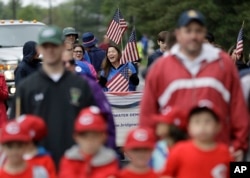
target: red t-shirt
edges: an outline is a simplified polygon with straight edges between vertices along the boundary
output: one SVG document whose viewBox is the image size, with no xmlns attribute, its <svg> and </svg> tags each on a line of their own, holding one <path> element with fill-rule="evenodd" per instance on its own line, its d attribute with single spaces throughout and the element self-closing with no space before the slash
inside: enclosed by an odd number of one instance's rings
<svg viewBox="0 0 250 178">
<path fill-rule="evenodd" d="M 118 173 L 117 178 L 158 178 L 158 175 L 152 170 L 147 171 L 149 172 L 143 173 L 136 173 L 131 170 L 125 168 L 125 169 L 122 170 Z"/>
<path fill-rule="evenodd" d="M 204 178 L 214 178 L 218 177 L 223 178 L 229 178 L 229 164 L 232 159 L 227 146 L 223 144 L 218 144 L 213 150 L 205 151 L 200 149 L 194 145 L 193 141 L 189 140 L 190 141 L 184 141 L 176 144 L 172 149 L 170 153 L 166 167 L 163 173 L 164 176 L 168 176 L 176 178 Z"/>
<path fill-rule="evenodd" d="M 42 156 L 36 156 L 30 159 L 27 159 L 27 160 L 31 165 L 38 166 L 42 166 L 46 169 L 48 173 L 50 178 L 56 178 L 56 169 L 53 161 L 51 157 L 49 156 L 51 155 L 44 155 Z"/>
<path fill-rule="evenodd" d="M 29 165 L 28 165 L 25 170 L 17 174 L 15 174 L 7 173 L 4 169 L 0 169 L 0 178 L 33 178 L 32 167 Z"/>
</svg>

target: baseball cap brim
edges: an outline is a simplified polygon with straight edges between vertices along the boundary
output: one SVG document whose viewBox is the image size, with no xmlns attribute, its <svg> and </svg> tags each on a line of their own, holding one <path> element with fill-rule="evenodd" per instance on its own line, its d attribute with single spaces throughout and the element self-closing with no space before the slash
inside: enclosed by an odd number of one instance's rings
<svg viewBox="0 0 250 178">
<path fill-rule="evenodd" d="M 5 136 L 5 137 L 0 139 L 0 143 L 4 144 L 3 143 L 18 141 L 23 142 L 27 142 L 31 141 L 31 137 L 30 137 L 26 135 L 17 135 L 19 136 L 15 135 L 8 135 L 10 136 Z"/>
<path fill-rule="evenodd" d="M 186 26 L 190 24 L 192 22 L 196 22 L 203 26 L 205 26 L 205 25 L 204 21 L 199 18 L 191 18 L 187 19 L 180 24 L 179 23 L 179 27 Z"/>
<path fill-rule="evenodd" d="M 131 142 L 129 143 L 124 145 L 124 149 L 127 150 L 134 149 L 138 149 L 142 148 L 141 149 L 143 148 L 154 149 L 155 145 L 154 143 L 150 142 L 144 142 L 138 143 L 140 142 L 133 142 L 135 143 Z"/>
<path fill-rule="evenodd" d="M 94 131 L 99 132 L 103 132 L 107 130 L 108 129 L 104 126 L 93 126 L 89 127 L 86 127 L 82 128 L 84 127 L 80 128 L 82 127 L 76 128 L 75 127 L 75 132 L 79 132 L 77 133 L 81 132 Z"/>
<path fill-rule="evenodd" d="M 76 32 L 71 32 L 63 34 L 66 36 L 70 35 L 74 35 L 78 37 L 78 33 Z"/>
<path fill-rule="evenodd" d="M 59 45 L 63 44 L 62 41 L 62 40 L 55 39 L 51 38 L 48 39 L 40 40 L 38 44 L 41 45 L 45 44 L 46 43 L 57 45 Z"/>
</svg>

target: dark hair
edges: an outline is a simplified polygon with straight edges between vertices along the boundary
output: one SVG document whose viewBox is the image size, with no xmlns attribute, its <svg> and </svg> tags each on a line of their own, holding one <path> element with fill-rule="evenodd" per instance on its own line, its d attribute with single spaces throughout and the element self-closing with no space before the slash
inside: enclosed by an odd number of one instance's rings
<svg viewBox="0 0 250 178">
<path fill-rule="evenodd" d="M 105 60 L 104 58 L 102 65 L 102 69 L 104 70 L 104 77 L 107 77 L 109 73 L 112 66 L 112 65 L 107 56 L 108 52 L 108 49 L 112 47 L 113 48 L 115 48 L 118 53 L 118 59 L 120 59 L 122 55 L 122 54 L 119 48 L 118 47 L 114 45 L 110 45 L 107 49 L 106 54 Z"/>
<path fill-rule="evenodd" d="M 83 56 L 85 53 L 84 47 L 80 44 L 74 44 L 73 49 L 73 51 L 76 47 L 80 47 L 82 50 L 83 52 Z"/>
<path fill-rule="evenodd" d="M 213 43 L 215 41 L 215 37 L 214 36 L 211 32 L 207 32 L 206 37 L 205 38 L 210 42 L 208 43 Z"/>
<path fill-rule="evenodd" d="M 197 108 L 193 108 L 190 112 L 189 115 L 188 120 L 190 123 L 190 119 L 195 115 L 203 113 L 207 113 L 211 114 L 213 119 L 217 122 L 219 122 L 219 116 L 211 109 L 207 107 L 195 107 Z"/>
<path fill-rule="evenodd" d="M 166 42 L 168 49 L 171 49 L 172 47 L 176 42 L 176 38 L 175 34 L 173 30 L 170 30 L 166 36 Z"/>
<path fill-rule="evenodd" d="M 176 126 L 172 124 L 170 125 L 169 126 L 169 135 L 173 140 L 175 144 L 177 142 L 180 141 L 187 139 L 187 135 L 186 132 L 185 132 Z"/>
<path fill-rule="evenodd" d="M 157 41 L 160 41 L 165 42 L 166 40 L 166 38 L 169 32 L 167 31 L 162 31 L 158 34 L 157 39 Z"/>
</svg>

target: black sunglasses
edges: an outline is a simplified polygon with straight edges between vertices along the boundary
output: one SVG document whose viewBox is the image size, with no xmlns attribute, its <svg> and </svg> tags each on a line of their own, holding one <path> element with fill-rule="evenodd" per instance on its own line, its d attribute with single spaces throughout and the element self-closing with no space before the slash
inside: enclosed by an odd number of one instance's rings
<svg viewBox="0 0 250 178">
<path fill-rule="evenodd" d="M 71 65 L 75 65 L 75 61 L 76 60 L 72 59 L 68 61 L 63 61 L 64 66 L 67 62 L 68 63 Z"/>
</svg>

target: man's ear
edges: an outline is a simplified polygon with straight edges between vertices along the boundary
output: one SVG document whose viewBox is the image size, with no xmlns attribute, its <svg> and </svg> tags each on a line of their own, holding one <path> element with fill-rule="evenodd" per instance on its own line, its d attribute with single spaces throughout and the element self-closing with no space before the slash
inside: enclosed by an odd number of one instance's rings
<svg viewBox="0 0 250 178">
<path fill-rule="evenodd" d="M 222 126 L 219 122 L 216 128 L 216 132 L 217 134 L 221 131 L 222 127 Z"/>
<path fill-rule="evenodd" d="M 107 134 L 106 133 L 102 133 L 103 144 L 104 143 L 107 141 Z"/>
<path fill-rule="evenodd" d="M 72 137 L 73 137 L 74 140 L 77 144 L 78 138 L 78 137 L 77 133 L 73 133 Z"/>
<path fill-rule="evenodd" d="M 39 54 L 41 54 L 41 46 L 36 46 L 36 52 Z"/>
<path fill-rule="evenodd" d="M 176 28 L 178 29 L 175 29 L 174 34 L 176 38 L 176 42 L 180 41 L 179 40 L 180 34 L 180 28 Z"/>
</svg>

